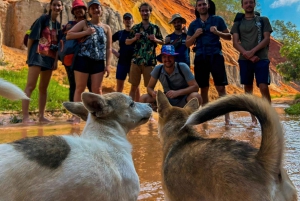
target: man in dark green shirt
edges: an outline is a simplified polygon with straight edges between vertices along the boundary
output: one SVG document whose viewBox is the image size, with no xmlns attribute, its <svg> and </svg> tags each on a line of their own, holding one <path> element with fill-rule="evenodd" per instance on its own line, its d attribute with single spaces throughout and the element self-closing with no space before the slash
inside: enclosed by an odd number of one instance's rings
<svg viewBox="0 0 300 201">
<path fill-rule="evenodd" d="M 253 84 L 254 76 L 255 74 L 256 83 L 259 88 L 262 95 L 265 98 L 270 102 L 271 102 L 270 94 L 268 86 L 270 83 L 270 79 L 269 66 L 270 62 L 268 58 L 268 48 L 270 41 L 270 36 L 272 29 L 268 18 L 264 17 L 256 16 L 254 10 L 256 4 L 255 0 L 241 0 L 242 6 L 245 12 L 244 17 L 239 21 L 235 22 L 230 32 L 233 34 L 233 45 L 240 53 L 239 61 L 241 82 L 244 86 L 245 93 L 253 93 Z M 252 115 L 252 124 L 257 124 L 256 117 Z"/>
<path fill-rule="evenodd" d="M 142 22 L 133 26 L 128 37 L 125 42 L 128 46 L 134 43 L 134 52 L 131 66 L 129 76 L 129 81 L 131 84 L 131 89 L 129 94 L 133 100 L 137 99 L 134 97 L 140 83 L 141 78 L 141 74 L 143 74 L 144 81 L 144 85 L 146 88 L 150 79 L 150 74 L 152 70 L 156 64 L 156 55 L 155 51 L 157 44 L 163 44 L 163 37 L 161 33 L 160 28 L 156 25 L 150 23 L 150 15 L 152 11 L 152 7 L 147 3 L 142 3 L 139 8 L 139 11 L 142 18 Z"/>
</svg>

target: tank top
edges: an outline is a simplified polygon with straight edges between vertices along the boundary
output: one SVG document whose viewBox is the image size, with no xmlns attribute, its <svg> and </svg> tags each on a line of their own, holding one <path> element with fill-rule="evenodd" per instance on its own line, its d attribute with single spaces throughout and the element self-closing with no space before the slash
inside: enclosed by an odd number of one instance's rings
<svg viewBox="0 0 300 201">
<path fill-rule="evenodd" d="M 85 56 L 95 60 L 106 60 L 106 44 L 107 38 L 103 28 L 99 26 L 94 25 L 88 21 L 87 20 L 88 26 L 95 28 L 96 32 L 93 34 L 87 37 L 86 39 L 81 45 L 78 55 L 81 56 Z"/>
</svg>

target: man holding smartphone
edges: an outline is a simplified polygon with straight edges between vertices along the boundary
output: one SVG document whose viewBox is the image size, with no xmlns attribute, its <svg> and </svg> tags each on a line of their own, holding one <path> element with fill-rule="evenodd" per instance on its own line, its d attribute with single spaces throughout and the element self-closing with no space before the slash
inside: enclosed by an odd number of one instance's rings
<svg viewBox="0 0 300 201">
<path fill-rule="evenodd" d="M 165 44 L 170 44 L 174 46 L 175 47 L 175 51 L 179 54 L 176 58 L 175 61 L 177 62 L 181 62 L 186 63 L 190 68 L 190 57 L 189 52 L 190 54 L 190 49 L 185 45 L 187 34 L 187 30 L 185 24 L 186 24 L 186 20 L 179 14 L 174 14 L 171 19 L 169 23 L 173 25 L 175 30 L 174 32 L 168 35 L 167 36 L 165 39 Z"/>
</svg>

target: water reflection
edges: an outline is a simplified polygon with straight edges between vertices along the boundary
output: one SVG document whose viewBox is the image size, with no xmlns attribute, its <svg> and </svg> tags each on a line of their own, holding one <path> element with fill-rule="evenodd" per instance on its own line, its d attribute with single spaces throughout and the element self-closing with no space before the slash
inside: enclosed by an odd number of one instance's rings
<svg viewBox="0 0 300 201">
<path fill-rule="evenodd" d="M 155 120 L 137 128 L 128 134 L 128 138 L 133 147 L 133 157 L 136 169 L 140 179 L 141 187 L 141 192 L 139 196 L 139 200 L 164 200 L 161 184 L 160 167 L 161 169 L 162 157 L 161 146 L 157 134 L 157 121 L 158 117 L 155 112 L 154 117 Z M 261 138 L 260 133 L 260 127 L 251 127 L 251 120 L 249 114 L 245 112 L 236 112 L 231 114 L 232 126 L 228 127 L 224 127 L 224 117 L 221 117 L 207 123 L 205 127 L 201 126 L 196 126 L 203 137 L 211 138 L 216 137 L 221 138 L 226 137 L 247 142 L 259 148 Z M 300 200 L 300 138 L 298 135 L 300 132 L 299 117 L 285 115 L 283 109 L 287 105 L 273 105 L 280 116 L 285 133 L 286 143 L 286 149 L 285 166 L 287 169 L 291 179 L 298 190 L 298 195 Z M 84 126 L 84 122 L 78 126 L 72 126 L 71 124 L 59 123 L 49 125 L 44 125 L 25 127 L 21 125 L 17 125 L 10 127 L 5 126 L 0 128 L 0 143 L 10 142 L 25 137 L 36 136 L 57 135 L 61 134 L 80 133 Z"/>
</svg>

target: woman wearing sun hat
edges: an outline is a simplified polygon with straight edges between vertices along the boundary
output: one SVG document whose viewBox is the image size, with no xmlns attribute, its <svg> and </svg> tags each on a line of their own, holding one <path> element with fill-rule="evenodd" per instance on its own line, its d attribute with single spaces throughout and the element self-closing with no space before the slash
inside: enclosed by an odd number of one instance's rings
<svg viewBox="0 0 300 201">
<path fill-rule="evenodd" d="M 85 41 L 81 43 L 78 53 L 75 59 L 74 66 L 74 72 L 75 76 L 76 88 L 74 98 L 74 102 L 81 102 L 81 94 L 85 89 L 89 74 L 91 77 L 92 92 L 98 94 L 102 94 L 102 83 L 104 74 L 106 71 L 108 78 L 110 71 L 110 66 L 112 54 L 111 52 L 112 44 L 112 37 L 111 28 L 106 24 L 102 23 L 100 18 L 103 14 L 103 10 L 99 1 L 97 0 L 93 0 L 88 2 L 88 6 L 87 11 L 91 20 L 83 20 L 77 23 L 67 34 L 67 39 L 77 39 L 85 37 Z M 74 125 L 80 122 L 80 118 L 75 118 Z"/>
<path fill-rule="evenodd" d="M 64 26 L 63 31 L 64 37 L 63 35 L 63 40 L 64 40 L 68 31 L 76 24 L 80 21 L 82 20 L 86 20 L 86 14 L 87 8 L 83 1 L 81 0 L 74 0 L 72 3 L 72 8 L 71 13 L 73 14 L 74 18 L 74 20 L 70 21 Z M 73 102 L 74 98 L 74 95 L 76 87 L 74 72 L 73 67 L 72 69 L 70 63 L 66 63 L 62 62 L 65 67 L 67 73 L 69 84 L 69 101 L 72 102 Z M 91 90 L 91 82 L 89 77 L 87 85 L 89 89 L 90 92 Z M 74 115 L 72 118 L 67 121 L 73 121 L 75 117 Z M 70 59 L 71 61 L 73 60 L 71 59 Z"/>
</svg>

